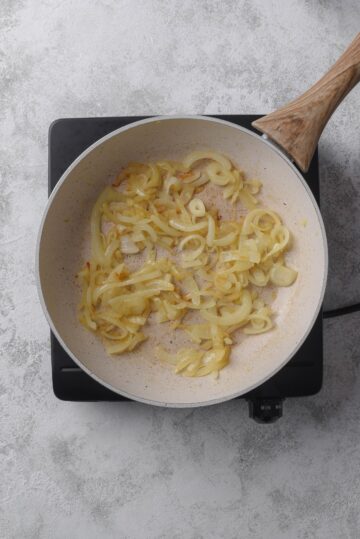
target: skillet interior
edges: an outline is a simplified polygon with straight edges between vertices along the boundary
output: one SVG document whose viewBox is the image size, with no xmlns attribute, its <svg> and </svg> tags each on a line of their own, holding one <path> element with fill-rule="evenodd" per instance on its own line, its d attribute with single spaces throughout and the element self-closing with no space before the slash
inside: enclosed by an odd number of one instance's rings
<svg viewBox="0 0 360 539">
<path fill-rule="evenodd" d="M 315 202 L 300 174 L 284 156 L 261 138 L 246 130 L 224 121 L 199 117 L 180 117 L 146 120 L 118 130 L 102 139 L 82 154 L 66 172 L 51 195 L 40 233 L 38 248 L 38 266 L 40 295 L 44 309 L 53 330 L 66 350 L 81 367 L 99 381 L 111 389 L 134 399 L 169 406 L 190 406 L 208 404 L 228 399 L 246 392 L 269 378 L 289 360 L 303 341 L 314 321 L 323 297 L 327 270 L 326 240 L 321 218 Z M 298 279 L 292 287 L 280 290 L 273 304 L 277 327 L 269 333 L 252 337 L 240 337 L 237 345 L 233 347 L 230 365 L 222 371 L 217 383 L 208 377 L 201 379 L 182 378 L 174 374 L 171 369 L 159 364 L 153 356 L 153 347 L 159 342 L 171 350 L 188 343 L 180 332 L 171 333 L 171 341 L 167 323 L 153 326 L 150 331 L 152 337 L 132 354 L 111 358 L 106 355 L 100 342 L 77 322 L 76 311 L 79 295 L 75 275 L 88 253 L 90 210 L 99 193 L 119 169 L 131 160 L 142 161 L 182 157 L 194 149 L 212 149 L 226 154 L 242 168 L 248 176 L 262 179 L 263 187 L 260 198 L 262 205 L 277 210 L 294 235 L 293 248 L 287 257 L 288 263 L 299 270 Z M 216 204 L 223 212 L 225 208 L 220 192 Z"/>
</svg>

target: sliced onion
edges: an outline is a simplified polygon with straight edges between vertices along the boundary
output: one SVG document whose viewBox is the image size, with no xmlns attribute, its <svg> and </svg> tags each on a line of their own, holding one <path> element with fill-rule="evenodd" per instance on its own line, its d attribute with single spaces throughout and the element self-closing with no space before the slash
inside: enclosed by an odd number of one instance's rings
<svg viewBox="0 0 360 539">
<path fill-rule="evenodd" d="M 203 318 L 213 323 L 217 324 L 221 326 L 230 326 L 235 325 L 242 322 L 246 320 L 250 314 L 252 306 L 252 302 L 250 293 L 248 290 L 244 290 L 243 292 L 241 305 L 225 309 L 225 307 L 221 315 L 217 315 L 213 314 L 206 310 L 202 310 L 201 314 Z"/>
<path fill-rule="evenodd" d="M 230 232 L 230 233 L 220 238 L 217 238 L 213 240 L 213 245 L 221 247 L 229 246 L 230 245 L 236 240 L 237 234 L 234 232 Z"/>
<path fill-rule="evenodd" d="M 181 188 L 181 183 L 179 179 L 174 176 L 167 178 L 164 182 L 164 187 L 166 192 L 169 194 L 171 189 L 173 188 L 176 192 L 177 191 Z"/>
<path fill-rule="evenodd" d="M 256 268 L 250 270 L 248 276 L 250 282 L 257 286 L 263 287 L 267 285 L 269 280 L 269 275 L 266 275 L 264 271 L 262 269 Z"/>
<path fill-rule="evenodd" d="M 125 254 L 134 254 L 139 253 L 140 249 L 138 247 L 129 236 L 121 236 L 120 238 L 121 252 Z"/>
<path fill-rule="evenodd" d="M 199 223 L 193 224 L 185 224 L 181 222 L 171 219 L 168 224 L 177 230 L 184 232 L 194 232 L 203 230 L 207 229 L 208 225 L 209 224 L 205 221 Z"/>
<path fill-rule="evenodd" d="M 180 241 L 179 246 L 179 250 L 183 250 L 188 243 L 192 241 L 198 243 L 199 246 L 195 249 L 186 251 L 183 255 L 184 260 L 190 261 L 195 259 L 199 257 L 204 250 L 205 246 L 205 239 L 201 236 L 197 234 L 192 234 L 187 236 Z"/>
<path fill-rule="evenodd" d="M 275 212 L 269 210 L 261 209 L 254 209 L 247 214 L 244 220 L 242 230 L 242 234 L 248 235 L 253 233 L 255 225 L 258 229 L 262 230 L 259 224 L 259 221 L 261 218 L 266 216 L 271 218 L 274 224 L 281 224 L 280 220 L 278 216 Z M 264 229 L 268 230 L 269 228 Z"/>
<path fill-rule="evenodd" d="M 146 338 L 142 330 L 152 312 L 159 323 L 170 322 L 169 329 L 182 328 L 198 346 L 198 349 L 182 349 L 170 354 L 165 351 L 159 352 L 163 359 L 174 366 L 178 374 L 189 377 L 211 375 L 216 376 L 229 361 L 232 332 L 241 327 L 246 335 L 267 332 L 272 326 L 272 313 L 255 287 L 264 287 L 269 281 L 277 286 L 288 286 L 296 280 L 297 272 L 286 266 L 285 252 L 290 246 L 290 234 L 275 211 L 256 208 L 257 200 L 254 196 L 262 186 L 257 180 L 250 180 L 225 157 L 213 152 L 201 151 L 189 155 L 184 163 L 165 161 L 150 164 L 132 163 L 120 174 L 118 181 L 124 181 L 119 190 L 110 187 L 105 189 L 96 202 L 91 217 L 91 258 L 79 275 L 82 286 L 79 319 L 84 326 L 101 336 L 109 353 L 118 354 L 131 351 Z M 222 221 L 218 214 L 207 210 L 199 192 L 208 181 L 220 187 L 224 198 L 234 204 L 238 199 L 250 210 L 246 216 Z M 126 269 L 127 259 L 123 255 L 137 254 L 145 249 L 139 270 Z M 187 325 L 182 322 L 187 313 L 189 317 Z M 162 248 L 171 254 L 164 258 Z M 131 265 L 136 262 L 133 256 L 129 261 Z"/>
<path fill-rule="evenodd" d="M 190 154 L 185 158 L 184 163 L 185 167 L 189 169 L 193 166 L 193 164 L 200 160 L 208 159 L 209 160 L 215 161 L 221 165 L 225 170 L 231 170 L 231 162 L 227 158 L 222 155 L 215 152 L 199 151 L 195 151 Z"/>
<path fill-rule="evenodd" d="M 204 204 L 202 200 L 198 198 L 195 198 L 189 202 L 189 209 L 192 215 L 196 217 L 202 217 L 206 214 L 206 209 Z"/>
<path fill-rule="evenodd" d="M 297 277 L 297 272 L 293 269 L 285 266 L 279 265 L 274 265 L 270 271 L 270 279 L 273 284 L 277 286 L 285 287 L 289 286 L 293 284 Z"/>
<path fill-rule="evenodd" d="M 206 242 L 208 246 L 212 247 L 215 237 L 215 223 L 214 219 L 210 214 L 208 217 L 208 230 Z"/>
<path fill-rule="evenodd" d="M 217 163 L 213 163 L 208 165 L 206 169 L 208 175 L 211 182 L 216 185 L 221 186 L 225 186 L 235 181 L 231 171 L 226 169 Z"/>
</svg>

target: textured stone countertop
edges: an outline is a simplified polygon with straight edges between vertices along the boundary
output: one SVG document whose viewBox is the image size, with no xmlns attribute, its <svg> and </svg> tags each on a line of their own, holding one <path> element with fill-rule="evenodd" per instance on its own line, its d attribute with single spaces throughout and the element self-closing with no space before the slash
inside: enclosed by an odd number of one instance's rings
<svg viewBox="0 0 360 539">
<path fill-rule="evenodd" d="M 194 0 L 1 0 L 0 5 L 0 174 L 0 537 L 5 539 L 120 538 L 209 539 L 356 538 L 360 536 L 360 416 L 359 331 L 360 313 L 325 322 L 325 373 L 323 390 L 314 397 L 287 401 L 283 419 L 269 427 L 259 425 L 248 419 L 247 405 L 242 400 L 198 410 L 162 410 L 138 404 L 68 403 L 57 401 L 52 392 L 48 327 L 38 302 L 34 269 L 36 235 L 47 196 L 47 129 L 57 117 L 189 113 L 267 113 L 307 88 L 339 55 L 359 30 L 360 8 L 359 0 L 338 1 L 294 0 L 288 1 Z M 322 209 L 329 239 L 330 272 L 325 304 L 327 309 L 360 300 L 360 124 L 360 88 L 354 90 L 331 119 L 320 143 Z"/>
</svg>

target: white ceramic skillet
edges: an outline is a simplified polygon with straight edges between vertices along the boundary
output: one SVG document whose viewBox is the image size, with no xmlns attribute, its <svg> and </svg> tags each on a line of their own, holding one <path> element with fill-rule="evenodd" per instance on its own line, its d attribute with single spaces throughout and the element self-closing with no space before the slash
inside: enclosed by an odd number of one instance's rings
<svg viewBox="0 0 360 539">
<path fill-rule="evenodd" d="M 79 156 L 63 175 L 51 195 L 41 224 L 37 250 L 37 278 L 41 303 L 48 321 L 59 342 L 76 363 L 93 378 L 110 389 L 129 398 L 155 405 L 178 407 L 187 407 L 214 404 L 243 394 L 267 380 L 289 361 L 306 338 L 317 316 L 324 296 L 327 274 L 327 242 L 321 215 L 312 194 L 292 158 L 304 172 L 309 165 L 318 140 L 327 120 L 345 95 L 360 78 L 360 33 L 348 49 L 328 73 L 304 95 L 280 110 L 255 122 L 255 126 L 278 144 L 229 122 L 197 116 L 160 117 L 137 122 L 113 132 L 98 141 Z M 276 328 L 262 335 L 241 337 L 233 348 L 230 365 L 222 370 L 219 380 L 215 382 L 210 378 L 184 378 L 174 374 L 172 368 L 159 363 L 153 356 L 154 346 L 160 342 L 172 351 L 182 345 L 182 332 L 171 332 L 166 324 L 152 326 L 149 331 L 150 338 L 133 352 L 119 357 L 107 357 L 100 341 L 77 322 L 77 306 L 80 294 L 75 275 L 88 255 L 90 213 L 97 196 L 113 176 L 130 161 L 145 161 L 163 158 L 180 158 L 197 149 L 212 149 L 227 155 L 249 175 L 263 181 L 261 204 L 277 210 L 293 234 L 294 244 L 287 261 L 300 272 L 293 287 L 281 289 L 273 305 L 276 312 Z M 220 195 L 217 202 L 221 211 L 226 211 Z"/>
</svg>

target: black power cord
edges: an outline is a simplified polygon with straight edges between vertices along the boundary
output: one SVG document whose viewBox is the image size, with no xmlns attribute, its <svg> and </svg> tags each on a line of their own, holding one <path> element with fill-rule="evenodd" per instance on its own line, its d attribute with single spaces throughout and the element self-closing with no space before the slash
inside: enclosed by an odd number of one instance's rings
<svg viewBox="0 0 360 539">
<path fill-rule="evenodd" d="M 355 304 L 331 310 L 323 311 L 323 318 L 331 318 L 344 315 L 349 314 L 360 311 L 360 303 Z"/>
</svg>

